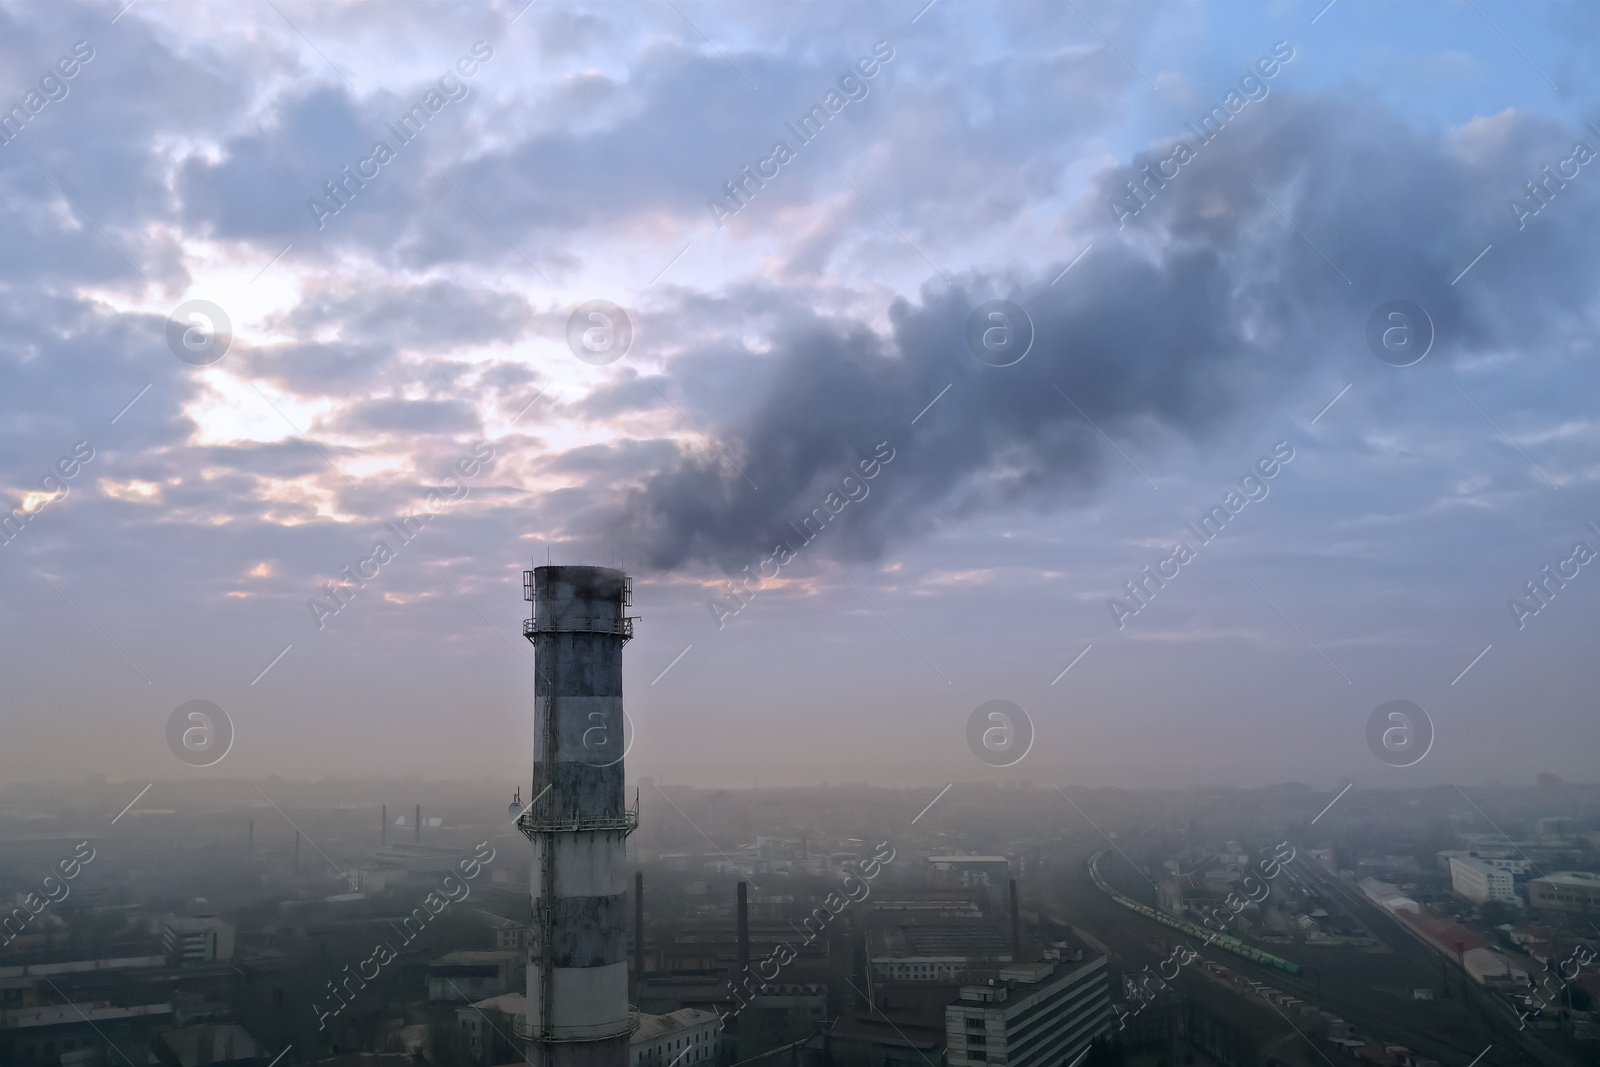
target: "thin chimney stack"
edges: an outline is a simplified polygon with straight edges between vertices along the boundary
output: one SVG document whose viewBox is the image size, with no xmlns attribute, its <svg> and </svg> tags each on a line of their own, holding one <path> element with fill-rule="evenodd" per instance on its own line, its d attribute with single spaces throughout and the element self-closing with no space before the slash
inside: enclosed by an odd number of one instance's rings
<svg viewBox="0 0 1600 1067">
<path fill-rule="evenodd" d="M 741 982 L 748 971 L 750 960 L 750 949 L 748 915 L 748 902 L 747 883 L 741 880 L 737 886 L 737 930 L 739 973 Z"/>
<path fill-rule="evenodd" d="M 1016 879 L 1012 878 L 1009 882 L 1009 894 L 1012 924 L 1012 936 L 1013 960 L 1014 964 L 1023 962 L 1022 955 L 1021 920 Z"/>
</svg>

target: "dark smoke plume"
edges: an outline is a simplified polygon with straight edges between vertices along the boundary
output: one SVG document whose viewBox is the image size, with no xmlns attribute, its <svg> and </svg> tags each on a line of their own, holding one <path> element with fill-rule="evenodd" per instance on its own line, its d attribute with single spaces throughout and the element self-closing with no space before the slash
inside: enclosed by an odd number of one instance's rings
<svg viewBox="0 0 1600 1067">
<path fill-rule="evenodd" d="M 752 416 L 710 431 L 733 463 L 712 452 L 683 453 L 632 492 L 606 522 L 608 538 L 635 546 L 654 567 L 669 569 L 702 563 L 737 572 L 785 541 L 798 547 L 795 528 L 879 442 L 889 441 L 897 457 L 809 551 L 847 559 L 874 559 L 892 543 L 966 514 L 1085 494 L 1107 475 L 1134 477 L 1085 418 L 1118 441 L 1159 443 L 1163 434 L 1201 440 L 1240 420 L 1283 421 L 1273 404 L 1318 363 L 1345 373 L 1378 365 L 1363 341 L 1367 316 L 1380 302 L 1402 296 L 1428 309 L 1438 332 L 1432 370 L 1465 353 L 1501 345 L 1552 343 L 1594 292 L 1596 259 L 1577 226 L 1517 229 L 1507 200 L 1542 163 L 1569 154 L 1571 136 L 1511 115 L 1493 135 L 1468 130 L 1440 138 L 1410 130 L 1379 109 L 1362 112 L 1280 93 L 1233 125 L 1163 185 L 1143 185 L 1147 206 L 1119 230 L 1109 203 L 1149 164 L 1172 156 L 1169 143 L 1102 177 L 1074 228 L 1094 249 L 1057 284 L 1050 284 L 1080 248 L 1031 277 L 967 275 L 925 283 L 918 302 L 897 301 L 888 337 L 853 323 L 816 317 L 774 342 L 775 382 Z M 1020 364 L 1002 369 L 981 363 L 966 345 L 967 318 L 976 305 L 997 296 L 1025 307 L 1037 331 L 1032 351 Z M 1451 286 L 1451 279 L 1489 240 L 1504 245 L 1473 285 Z M 1573 221 L 1593 216 L 1600 180 L 1563 191 Z M 949 392 L 913 427 L 910 421 L 949 384 Z"/>
</svg>

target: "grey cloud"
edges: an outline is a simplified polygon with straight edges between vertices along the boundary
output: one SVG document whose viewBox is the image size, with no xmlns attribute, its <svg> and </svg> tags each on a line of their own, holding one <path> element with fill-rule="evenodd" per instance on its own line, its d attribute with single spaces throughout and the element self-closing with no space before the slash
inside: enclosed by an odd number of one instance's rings
<svg viewBox="0 0 1600 1067">
<path fill-rule="evenodd" d="M 583 418 L 594 420 L 605 420 L 624 413 L 666 406 L 658 390 L 666 381 L 659 377 L 645 378 L 630 370 L 619 374 L 616 380 L 594 389 L 574 407 Z"/>
<path fill-rule="evenodd" d="M 288 388 L 309 393 L 323 391 L 342 393 L 357 389 L 371 389 L 382 380 L 385 372 L 398 362 L 392 350 L 377 345 L 309 342 L 266 346 L 252 349 L 241 348 L 236 355 L 252 375 L 271 379 Z"/>
<path fill-rule="evenodd" d="M 150 150 L 154 131 L 213 132 L 224 128 L 249 93 L 237 63 L 227 65 L 228 77 L 221 76 L 222 65 L 175 53 L 163 36 L 133 18 L 111 26 L 98 8 L 75 5 L 46 5 L 29 10 L 25 19 L 0 11 L 0 41 L 7 42 L 5 68 L 38 72 L 83 40 L 94 54 L 68 83 L 68 95 L 36 116 L 13 143 L 0 150 L 0 191 L 21 210 L 7 213 L 3 223 L 8 253 L 4 270 L 24 266 L 31 275 L 67 275 L 80 282 L 86 272 L 143 284 L 124 262 L 72 213 L 43 179 L 48 176 L 97 227 L 151 278 L 181 285 L 182 277 L 172 248 L 149 222 L 172 215 L 167 179 L 168 157 Z M 62 240 L 59 229 L 81 227 L 81 239 Z M 62 257 L 75 251 L 79 261 L 65 263 Z"/>
<path fill-rule="evenodd" d="M 71 262 L 64 261 L 60 227 L 44 220 L 71 215 L 35 173 L 49 173 L 144 273 L 172 290 L 188 284 L 179 252 L 148 220 L 172 217 L 191 231 L 259 243 L 262 264 L 290 241 L 294 260 L 327 256 L 345 244 L 365 245 L 382 260 L 417 267 L 448 259 L 521 259 L 442 178 L 444 174 L 548 273 L 577 266 L 581 255 L 548 236 L 585 228 L 607 230 L 643 213 L 706 220 L 705 202 L 738 167 L 766 152 L 791 117 L 826 91 L 844 65 L 892 31 L 892 7 L 858 13 L 812 12 L 792 26 L 793 34 L 823 26 L 832 44 L 827 54 L 789 43 L 735 54 L 766 90 L 757 95 L 670 13 L 661 18 L 678 40 L 639 34 L 637 25 L 559 9 L 530 12 L 523 27 L 540 26 L 539 48 L 570 37 L 570 47 L 614 49 L 620 34 L 634 51 L 626 80 L 578 71 L 536 100 L 499 101 L 486 91 L 452 106 L 320 231 L 305 204 L 344 166 L 362 157 L 410 98 L 402 91 L 356 99 L 324 69 L 281 81 L 301 45 L 269 17 L 262 25 L 263 49 L 246 64 L 221 51 L 237 41 L 210 42 L 175 52 L 154 19 L 124 18 L 58 114 L 42 115 L 31 156 L 0 154 L 0 187 L 29 204 L 5 234 L 32 271 L 55 262 L 78 278 L 86 268 L 138 285 L 137 276 L 87 229 L 76 235 Z M 1045 189 L 1067 160 L 1073 138 L 1098 126 L 1128 75 L 1100 50 L 1073 53 L 1091 40 L 1087 27 L 1039 8 L 1014 17 L 1013 37 L 1034 40 L 1046 29 L 1076 43 L 1067 51 L 1036 48 L 977 70 L 964 88 L 939 88 L 954 42 L 894 42 L 903 52 L 877 79 L 873 92 L 770 190 L 771 202 L 793 202 L 837 188 L 840 166 L 871 154 L 896 164 L 912 178 L 895 191 L 932 223 L 946 224 L 960 202 L 968 219 L 1015 214 L 1028 193 Z M 81 18 L 31 30 L 19 64 L 95 29 L 99 20 Z M 220 153 L 177 160 L 150 150 L 152 136 L 216 142 Z M 315 34 L 385 36 L 333 10 L 320 16 Z M 527 59 L 516 40 L 503 40 L 480 81 Z M 1049 148 L 1039 148 L 1037 108 L 1051 110 Z M 984 162 L 951 166 L 969 151 Z M 1024 178 L 996 184 L 996 171 Z M 486 130 L 495 130 L 496 144 L 484 150 Z"/>
<path fill-rule="evenodd" d="M 341 422 L 346 429 L 404 433 L 453 434 L 476 433 L 482 429 L 474 406 L 463 401 L 386 399 L 365 402 L 356 406 Z"/>
<path fill-rule="evenodd" d="M 542 458 L 539 464 L 540 469 L 548 472 L 591 476 L 596 489 L 603 493 L 609 486 L 626 483 L 638 477 L 640 472 L 655 469 L 674 460 L 674 449 L 668 442 L 656 440 L 630 440 L 611 445 L 584 446 Z"/>
<path fill-rule="evenodd" d="M 318 230 L 305 202 L 309 197 L 326 197 L 322 184 L 339 176 L 340 166 L 353 164 L 368 153 L 381 125 L 354 109 L 342 87 L 318 87 L 301 96 L 284 100 L 261 127 L 226 141 L 222 160 L 189 159 L 181 175 L 184 209 L 191 223 L 211 228 L 220 236 L 257 240 L 299 240 L 303 245 L 313 240 Z M 356 199 L 357 213 L 383 198 L 381 186 Z M 349 227 L 351 220 L 341 215 L 330 223 Z"/>
<path fill-rule="evenodd" d="M 523 294 L 468 288 L 447 281 L 407 287 L 389 286 L 344 292 L 321 291 L 309 296 L 276 323 L 302 336 L 332 325 L 347 340 L 409 350 L 437 351 L 514 339 L 527 326 L 532 310 Z"/>
</svg>

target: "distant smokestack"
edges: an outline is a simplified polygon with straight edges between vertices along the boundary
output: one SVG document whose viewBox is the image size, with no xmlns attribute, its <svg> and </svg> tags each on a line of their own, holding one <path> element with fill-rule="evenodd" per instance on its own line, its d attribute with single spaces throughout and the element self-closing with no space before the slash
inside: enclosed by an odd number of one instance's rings
<svg viewBox="0 0 1600 1067">
<path fill-rule="evenodd" d="M 380 823 L 380 845 L 386 845 L 387 839 L 387 828 L 388 824 L 387 817 L 387 806 L 385 804 L 381 806 Z"/>
<path fill-rule="evenodd" d="M 806 835 L 802 835 L 802 859 L 804 860 L 808 858 L 807 843 L 807 839 Z"/>
<path fill-rule="evenodd" d="M 294 870 L 297 874 L 300 869 L 300 854 L 301 834 L 298 828 L 295 832 L 294 840 L 293 861 Z"/>
<path fill-rule="evenodd" d="M 421 825 L 420 804 L 415 806 L 414 819 L 414 839 L 416 843 L 420 843 L 421 833 Z"/>
<path fill-rule="evenodd" d="M 1009 892 L 1012 926 L 1013 963 L 1022 963 L 1021 921 L 1016 878 L 1012 878 L 1009 882 Z"/>
<path fill-rule="evenodd" d="M 747 885 L 746 881 L 740 881 L 737 886 L 737 904 L 736 908 L 739 974 L 738 982 L 742 982 L 749 969 L 750 957 L 750 946 L 749 939 Z"/>
<path fill-rule="evenodd" d="M 641 999 L 644 978 L 645 944 L 643 886 L 643 878 L 642 871 L 636 871 L 634 883 L 635 927 L 635 999 Z"/>
<path fill-rule="evenodd" d="M 247 852 L 253 855 L 254 819 L 248 821 L 247 842 Z"/>
</svg>

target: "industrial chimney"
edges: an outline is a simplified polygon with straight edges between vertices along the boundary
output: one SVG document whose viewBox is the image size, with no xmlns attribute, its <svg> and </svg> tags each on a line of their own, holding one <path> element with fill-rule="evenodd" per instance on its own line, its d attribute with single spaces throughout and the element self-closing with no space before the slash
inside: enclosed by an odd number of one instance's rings
<svg viewBox="0 0 1600 1067">
<path fill-rule="evenodd" d="M 749 973 L 750 955 L 750 943 L 748 919 L 748 896 L 747 883 L 741 880 L 737 883 L 736 900 L 736 924 L 737 952 L 739 969 L 733 984 L 736 989 Z"/>
<path fill-rule="evenodd" d="M 1017 882 L 1013 877 L 1009 882 L 1009 897 L 1011 916 L 1013 959 L 1014 964 L 1022 963 L 1021 917 L 1019 904 Z"/>
<path fill-rule="evenodd" d="M 538 1067 L 628 1067 L 628 1040 L 633 1027 L 628 1005 L 626 836 L 638 826 L 638 811 L 626 807 L 623 760 L 625 748 L 621 661 L 623 644 L 632 636 L 630 581 L 620 570 L 580 566 L 544 566 L 524 573 L 525 597 L 535 605 L 523 631 L 535 648 L 534 760 L 530 804 L 517 823 L 534 844 L 531 891 L 534 918 L 527 975 L 527 1023 L 531 1063 Z"/>
</svg>

